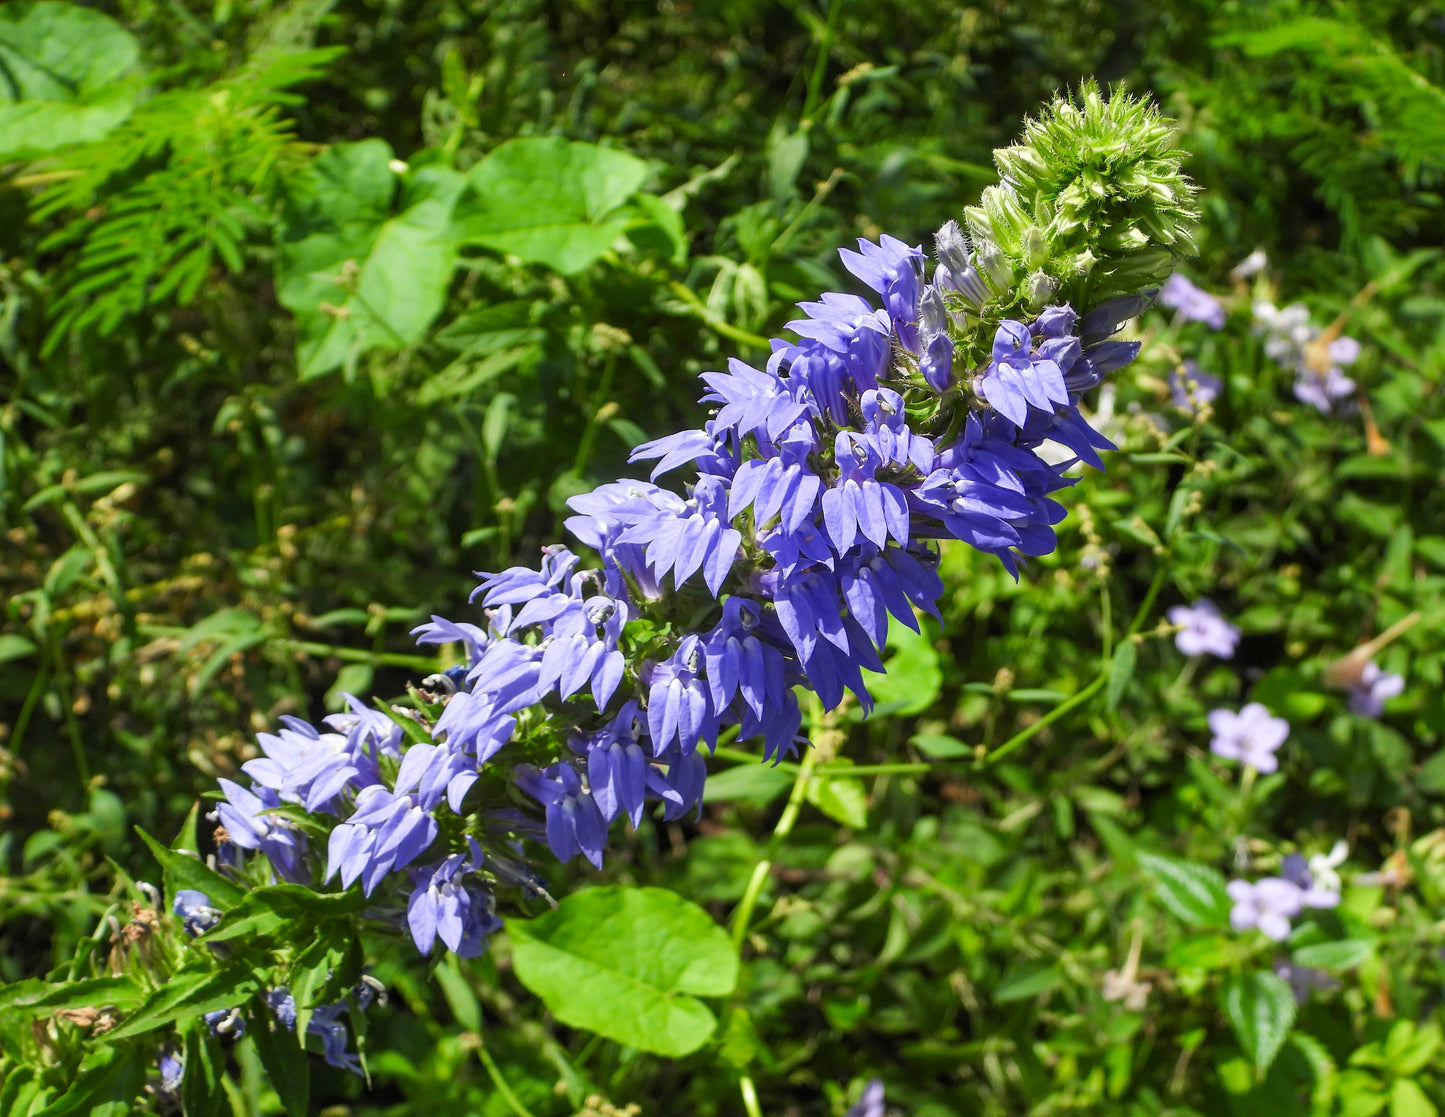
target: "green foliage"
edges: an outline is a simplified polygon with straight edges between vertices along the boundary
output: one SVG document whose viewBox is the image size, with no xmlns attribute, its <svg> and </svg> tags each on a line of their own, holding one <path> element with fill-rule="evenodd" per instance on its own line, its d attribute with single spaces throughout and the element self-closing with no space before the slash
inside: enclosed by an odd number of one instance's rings
<svg viewBox="0 0 1445 1117">
<path fill-rule="evenodd" d="M 96 140 L 126 119 L 133 109 L 135 90 L 129 79 L 136 67 L 139 50 L 135 37 L 101 14 L 55 0 L 26 1 L 7 5 L 0 13 L 0 161 L 29 158 L 71 145 Z"/>
<path fill-rule="evenodd" d="M 520 981 L 562 1021 L 640 1049 L 674 1057 L 690 1054 L 703 1045 L 716 1029 L 716 1018 L 697 996 L 722 997 L 733 992 L 737 978 L 737 958 L 726 937 L 706 912 L 666 889 L 613 887 L 591 889 L 565 898 L 554 913 L 511 925 L 513 960 Z"/>
<path fill-rule="evenodd" d="M 1412 2 L 1014 3 L 594 5 L 114 0 L 0 5 L 0 157 L 17 162 L 0 197 L 0 728 L 0 1113 L 154 1111 L 158 1045 L 184 1054 L 186 1113 L 577 1114 L 635 1101 L 657 1112 L 736 1113 L 744 1077 L 762 1113 L 840 1114 L 879 1073 L 895 1110 L 912 1114 L 1433 1114 L 1445 1101 L 1439 1057 L 1445 767 L 1441 765 L 1445 540 L 1440 150 L 1444 44 L 1433 7 Z M 701 821 L 646 819 L 604 876 L 557 867 L 558 913 L 513 910 L 488 956 L 427 967 L 400 937 L 356 935 L 357 895 L 230 879 L 188 852 L 210 849 L 195 796 L 254 756 L 253 734 L 285 714 L 336 708 L 345 689 L 397 696 L 440 663 L 416 652 L 406 629 L 465 598 L 471 570 L 499 570 L 558 537 L 568 494 L 625 474 L 632 445 L 697 421 L 695 373 L 737 354 L 757 365 L 797 302 L 846 283 L 832 250 L 886 230 L 916 243 L 978 201 L 992 151 L 1045 103 L 1090 79 L 1152 93 L 1180 128 L 1142 151 L 1141 190 L 1177 157 L 1205 191 L 1194 278 L 1227 301 L 1223 333 L 1154 312 L 1134 331 L 1143 353 L 1098 402 L 1097 417 L 1122 449 L 1068 492 L 1058 551 L 1011 578 L 961 547 L 945 550 L 943 624 L 894 634 L 876 712 L 813 725 L 814 766 L 763 767 L 722 743 Z M 1249 319 L 1254 300 L 1306 301 L 1314 323 L 1360 338 L 1358 410 L 1325 416 L 1297 402 Z M 1230 928 L 1224 880 L 1276 875 L 1286 853 L 1320 854 L 1349 838 L 1340 907 L 1305 913 L 1282 944 Z M 1252 780 L 1208 753 L 1207 712 L 1253 699 L 1292 723 L 1278 775 Z M 345 1017 L 363 1039 L 369 1083 L 332 1071 L 298 1038 L 316 1007 L 341 1000 L 365 962 L 392 994 L 389 1006 Z M 1418 611 L 1421 619 L 1374 655 L 1408 684 L 1377 722 L 1355 716 L 1325 683 L 1328 665 Z M 1205 595 L 1245 631 L 1234 661 L 1185 660 L 1162 615 Z M 597 971 L 598 948 L 645 935 L 678 951 L 674 980 Z M 167 907 L 179 887 L 203 889 L 226 915 L 209 937 L 189 941 Z M 1187 356 L 1223 383 L 1209 408 L 1176 408 L 1167 381 Z M 285 983 L 298 997 L 298 1033 L 275 1029 L 260 994 Z M 240 1007 L 248 1038 L 215 1038 L 195 1015 L 210 1004 Z M 1029 184 L 1058 210 L 1098 215 L 1053 180 Z M 1257 246 L 1270 268 L 1232 286 L 1222 277 Z M 1115 226 L 1148 206 L 1139 194 L 1100 202 Z M 151 903 L 126 874 L 164 884 L 154 926 L 138 917 Z M 672 1032 L 644 1015 L 660 1004 L 694 1029 Z M 1173 226 L 1147 230 L 1182 250 L 1183 213 Z M 1030 176 L 1022 147 L 1004 163 L 1018 183 Z M 1077 160 L 1084 182 L 1107 142 Z M 1045 115 L 1023 142 L 1051 143 Z"/>
</svg>

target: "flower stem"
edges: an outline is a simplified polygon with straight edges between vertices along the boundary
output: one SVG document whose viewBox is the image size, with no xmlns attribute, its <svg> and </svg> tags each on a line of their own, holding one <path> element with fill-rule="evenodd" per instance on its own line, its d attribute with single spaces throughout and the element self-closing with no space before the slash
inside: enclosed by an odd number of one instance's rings
<svg viewBox="0 0 1445 1117">
<path fill-rule="evenodd" d="M 755 908 L 762 889 L 771 871 L 773 863 L 795 824 L 817 761 L 818 750 L 810 747 L 803 755 L 786 805 L 768 844 L 763 858 L 756 864 L 741 900 L 732 917 L 731 938 L 734 949 L 740 953 Z"/>
<path fill-rule="evenodd" d="M 484 1046 L 478 1045 L 476 1049 L 479 1058 L 497 1090 L 517 1117 L 535 1117 L 516 1096 L 505 1079 L 500 1070 Z"/>
<path fill-rule="evenodd" d="M 754 1083 L 750 1076 L 744 1074 L 740 1079 L 740 1085 L 745 1111 L 748 1117 L 763 1117 Z"/>
</svg>

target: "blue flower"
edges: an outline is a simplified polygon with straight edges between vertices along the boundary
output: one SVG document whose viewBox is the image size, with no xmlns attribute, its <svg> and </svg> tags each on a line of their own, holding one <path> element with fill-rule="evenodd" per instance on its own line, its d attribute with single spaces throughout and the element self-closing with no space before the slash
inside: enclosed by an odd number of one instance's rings
<svg viewBox="0 0 1445 1117">
<path fill-rule="evenodd" d="M 596 868 L 601 869 L 608 828 L 594 799 L 583 787 L 582 779 L 570 763 L 562 762 L 540 770 L 528 765 L 519 766 L 515 775 L 516 785 L 544 805 L 546 812 L 546 834 L 549 847 L 559 861 L 568 861 L 580 851 Z"/>
<path fill-rule="evenodd" d="M 435 864 L 410 870 L 413 888 L 407 903 L 407 924 L 417 948 L 423 955 L 429 954 L 436 939 L 440 938 L 447 948 L 462 958 L 478 957 L 484 951 L 488 938 L 502 927 L 502 921 L 496 916 L 493 895 L 475 875 L 484 865 L 484 856 L 475 839 L 469 838 L 469 851 L 465 854 L 454 854 Z"/>
<path fill-rule="evenodd" d="M 183 928 L 188 935 L 196 937 L 205 933 L 215 926 L 221 919 L 223 912 L 211 906 L 209 898 L 205 893 L 191 889 L 181 889 L 175 893 L 172 906 L 173 912 L 182 919 Z"/>
</svg>

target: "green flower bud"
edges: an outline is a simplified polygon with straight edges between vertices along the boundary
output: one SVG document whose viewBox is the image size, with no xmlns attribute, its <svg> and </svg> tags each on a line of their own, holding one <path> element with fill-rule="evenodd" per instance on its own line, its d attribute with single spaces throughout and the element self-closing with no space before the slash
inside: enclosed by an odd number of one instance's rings
<svg viewBox="0 0 1445 1117">
<path fill-rule="evenodd" d="M 1029 301 L 1042 287 L 1032 273 L 1045 273 L 1057 283 L 1059 295 L 1081 311 L 1108 298 L 1162 283 L 1183 257 L 1193 253 L 1197 214 L 1193 185 L 1181 169 L 1183 154 L 1175 146 L 1175 130 L 1151 104 L 1121 92 L 1107 99 L 1092 80 L 1079 88 L 1077 101 L 1058 99 L 1038 118 L 1027 122 L 1020 143 L 996 152 L 995 161 L 1007 185 L 988 189 L 968 217 L 969 228 L 983 230 L 1019 271 L 1028 270 Z"/>
</svg>

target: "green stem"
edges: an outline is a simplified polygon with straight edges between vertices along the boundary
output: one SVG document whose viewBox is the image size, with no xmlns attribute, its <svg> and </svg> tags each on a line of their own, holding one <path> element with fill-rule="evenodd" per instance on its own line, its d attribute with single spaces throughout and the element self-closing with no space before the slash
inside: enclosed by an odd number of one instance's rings
<svg viewBox="0 0 1445 1117">
<path fill-rule="evenodd" d="M 827 64 L 831 51 L 840 4 L 838 0 L 830 0 L 826 21 L 812 72 L 809 77 L 802 119 L 809 121 L 818 106 Z"/>
<path fill-rule="evenodd" d="M 763 858 L 757 863 L 749 880 L 742 898 L 732 917 L 731 938 L 734 949 L 740 953 L 758 899 L 776 858 L 795 824 L 805 797 L 806 788 L 816 766 L 817 750 L 809 747 L 797 769 L 797 773 L 786 806 L 770 839 Z"/>
<path fill-rule="evenodd" d="M 1081 690 L 1035 722 L 980 758 L 978 765 L 993 763 L 1015 750 L 1049 725 L 1091 698 L 1106 685 L 1112 668 L 1109 657 L 1105 656 L 1099 674 Z M 1131 638 L 1142 628 L 1162 587 L 1167 567 L 1161 566 L 1156 572 L 1144 599 L 1132 620 L 1124 638 Z"/>
<path fill-rule="evenodd" d="M 692 314 L 717 333 L 729 339 L 753 348 L 767 350 L 770 344 L 767 339 L 737 327 L 716 316 L 689 287 L 677 280 L 669 284 L 669 291 L 687 305 Z"/>
<path fill-rule="evenodd" d="M 744 1106 L 747 1117 L 763 1117 L 757 1094 L 755 1084 L 750 1076 L 744 1075 L 740 1079 L 740 1087 Z"/>
<path fill-rule="evenodd" d="M 517 1117 L 535 1117 L 516 1096 L 503 1076 L 500 1070 L 484 1046 L 478 1046 L 476 1049 L 480 1060 L 497 1090 Z"/>
</svg>

